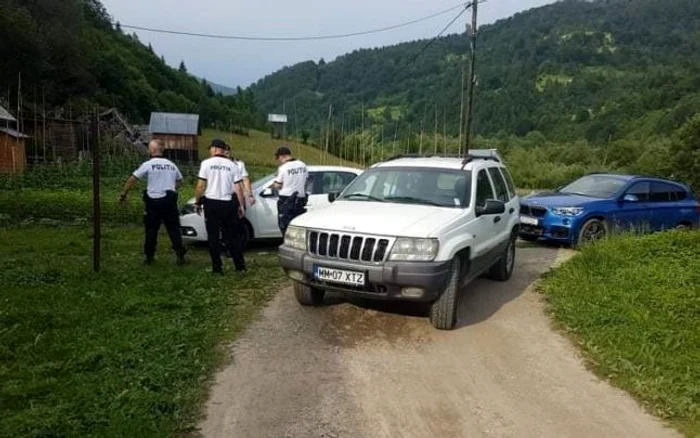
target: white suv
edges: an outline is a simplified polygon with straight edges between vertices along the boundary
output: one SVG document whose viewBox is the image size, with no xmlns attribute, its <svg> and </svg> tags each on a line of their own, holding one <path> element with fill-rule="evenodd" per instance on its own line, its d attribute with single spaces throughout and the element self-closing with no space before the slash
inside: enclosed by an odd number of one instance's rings
<svg viewBox="0 0 700 438">
<path fill-rule="evenodd" d="M 437 329 L 451 330 L 456 324 L 460 288 L 486 272 L 495 280 L 504 281 L 510 278 L 514 267 L 515 247 L 519 224 L 519 200 L 509 173 L 496 150 L 472 150 L 467 158 L 401 156 L 372 166 L 336 196 L 330 194 L 331 206 L 297 217 L 291 224 L 279 249 L 280 262 L 288 276 L 293 280 L 296 298 L 303 305 L 321 305 L 326 290 L 373 299 L 430 302 L 430 320 Z"/>
</svg>

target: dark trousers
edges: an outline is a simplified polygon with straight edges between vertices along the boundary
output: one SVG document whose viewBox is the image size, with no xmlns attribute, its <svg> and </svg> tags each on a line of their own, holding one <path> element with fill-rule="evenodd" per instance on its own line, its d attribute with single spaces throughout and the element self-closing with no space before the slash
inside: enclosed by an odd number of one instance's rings
<svg viewBox="0 0 700 438">
<path fill-rule="evenodd" d="M 289 225 L 293 219 L 306 212 L 305 206 L 307 202 L 307 197 L 299 198 L 296 196 L 280 196 L 277 203 L 278 213 L 278 225 L 283 236 L 284 236 Z"/>
<path fill-rule="evenodd" d="M 204 200 L 204 211 L 209 250 L 213 269 L 219 272 L 222 268 L 220 235 L 223 235 L 223 240 L 237 270 L 245 270 L 245 262 L 241 245 L 241 239 L 239 238 L 243 224 L 242 220 L 238 216 L 238 208 L 239 204 L 238 199 L 234 197 L 233 201 L 222 201 L 207 199 Z"/>
<path fill-rule="evenodd" d="M 151 198 L 144 194 L 145 212 L 144 220 L 145 232 L 144 252 L 147 259 L 153 259 L 156 251 L 158 234 L 162 222 L 165 226 L 167 231 L 172 245 L 172 249 L 179 255 L 183 255 L 186 251 L 183 245 L 180 230 L 179 214 L 177 204 L 177 194 L 174 191 L 163 198 L 155 199 Z"/>
</svg>

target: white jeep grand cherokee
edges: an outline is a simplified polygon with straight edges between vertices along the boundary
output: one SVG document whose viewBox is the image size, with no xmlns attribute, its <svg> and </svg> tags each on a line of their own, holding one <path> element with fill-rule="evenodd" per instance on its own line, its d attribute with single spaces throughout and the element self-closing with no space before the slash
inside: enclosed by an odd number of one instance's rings
<svg viewBox="0 0 700 438">
<path fill-rule="evenodd" d="M 279 252 L 280 264 L 294 283 L 295 296 L 302 305 L 321 305 L 326 290 L 373 299 L 419 301 L 430 303 L 430 320 L 437 329 L 451 330 L 456 324 L 460 288 L 484 273 L 499 281 L 509 280 L 513 271 L 519 223 L 519 200 L 509 173 L 496 150 L 472 150 L 467 158 L 401 156 L 372 166 L 336 196 L 329 194 L 332 203 L 329 207 L 300 216 L 291 223 Z"/>
</svg>

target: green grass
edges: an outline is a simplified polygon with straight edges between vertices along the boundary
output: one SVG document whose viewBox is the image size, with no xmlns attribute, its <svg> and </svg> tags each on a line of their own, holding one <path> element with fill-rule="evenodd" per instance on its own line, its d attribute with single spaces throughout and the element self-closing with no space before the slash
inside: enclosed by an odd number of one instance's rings
<svg viewBox="0 0 700 438">
<path fill-rule="evenodd" d="M 194 248 L 189 252 L 190 263 L 184 267 L 175 266 L 166 235 L 160 235 L 156 266 L 141 266 L 142 231 L 137 228 L 109 228 L 104 232 L 103 271 L 98 275 L 91 271 L 91 242 L 89 230 L 77 227 L 51 228 L 30 227 L 12 229 L 0 228 L 0 414 L 0 437 L 122 437 L 126 436 L 167 437 L 186 432 L 194 425 L 205 395 L 205 387 L 215 368 L 225 357 L 225 345 L 241 331 L 278 288 L 284 277 L 273 255 L 247 254 L 250 272 L 243 278 L 232 272 L 222 278 L 214 278 L 204 269 L 210 266 L 208 254 L 204 248 Z"/>
<path fill-rule="evenodd" d="M 221 138 L 231 145 L 233 155 L 245 161 L 247 166 L 256 166 L 274 170 L 277 166 L 274 155 L 275 150 L 281 145 L 289 145 L 296 157 L 311 165 L 347 165 L 355 168 L 360 166 L 332 155 L 327 155 L 315 147 L 290 141 L 272 139 L 269 133 L 251 130 L 249 137 L 237 135 L 232 135 L 226 132 L 211 130 L 205 130 L 199 140 L 200 159 L 210 156 L 208 147 L 213 138 Z"/>
<path fill-rule="evenodd" d="M 688 436 L 700 436 L 700 232 L 680 232 L 674 231 L 639 237 L 625 236 L 617 237 L 586 248 L 573 259 L 547 276 L 541 286 L 555 321 L 571 334 L 583 350 L 593 370 L 619 387 L 628 391 L 653 413 L 671 422 Z"/>
</svg>

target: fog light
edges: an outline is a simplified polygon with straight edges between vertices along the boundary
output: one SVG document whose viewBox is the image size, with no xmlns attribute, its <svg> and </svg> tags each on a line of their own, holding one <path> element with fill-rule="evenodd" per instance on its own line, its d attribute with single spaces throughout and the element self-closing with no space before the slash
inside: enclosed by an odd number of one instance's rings
<svg viewBox="0 0 700 438">
<path fill-rule="evenodd" d="M 288 273 L 288 275 L 291 279 L 299 282 L 303 282 L 305 280 L 305 276 L 304 273 L 298 271 L 290 270 Z"/>
<path fill-rule="evenodd" d="M 570 224 L 570 220 L 569 219 L 565 219 L 562 221 L 564 225 L 568 226 Z"/>
<path fill-rule="evenodd" d="M 403 288 L 401 292 L 402 295 L 409 298 L 418 298 L 424 295 L 424 290 L 420 288 L 416 288 L 410 287 L 408 288 Z"/>
</svg>

